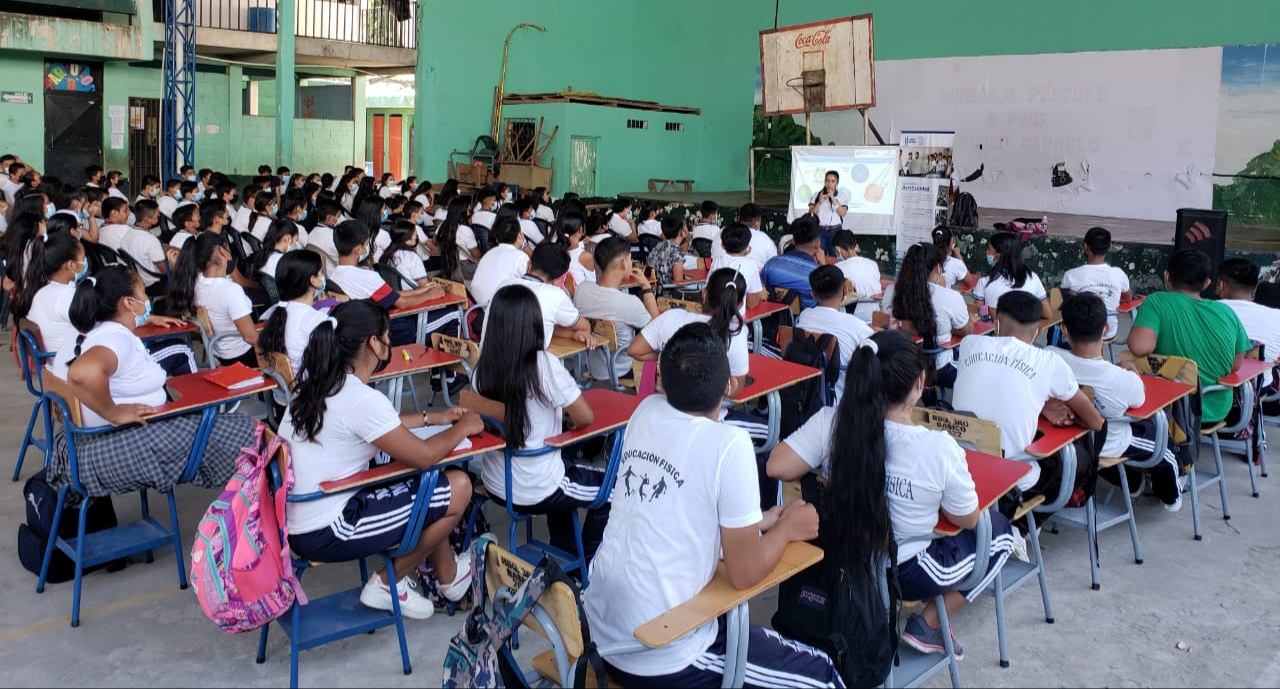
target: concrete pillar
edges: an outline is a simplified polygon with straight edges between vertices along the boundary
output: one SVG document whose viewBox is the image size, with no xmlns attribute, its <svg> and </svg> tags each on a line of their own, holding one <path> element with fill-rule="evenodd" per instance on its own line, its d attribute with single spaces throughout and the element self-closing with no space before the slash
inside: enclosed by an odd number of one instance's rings
<svg viewBox="0 0 1280 689">
<path fill-rule="evenodd" d="M 366 131 L 367 115 L 366 104 L 366 90 L 369 77 L 362 75 L 354 75 L 352 79 L 353 89 L 353 135 L 352 164 L 363 169 L 364 162 L 368 159 Z"/>
<path fill-rule="evenodd" d="M 227 93 L 228 111 L 228 118 L 224 141 L 226 150 L 227 169 L 233 174 L 242 174 L 246 171 L 241 169 L 241 164 L 244 159 L 242 135 L 243 101 L 243 92 L 245 85 L 243 78 L 243 67 L 238 65 L 229 65 L 227 69 L 228 85 Z"/>
<path fill-rule="evenodd" d="M 427 128 L 429 121 L 427 114 L 427 99 L 428 67 L 424 25 L 426 14 L 426 0 L 417 0 L 417 32 L 415 70 L 415 89 L 412 126 L 413 152 L 412 171 L 421 179 L 430 179 L 434 173 L 428 157 L 428 137 Z"/>
<path fill-rule="evenodd" d="M 296 0 L 278 0 L 277 5 L 278 16 L 277 33 L 276 82 L 277 89 L 276 114 L 275 165 L 291 167 L 294 143 L 293 129 L 296 97 L 295 92 L 296 77 L 295 64 Z"/>
</svg>

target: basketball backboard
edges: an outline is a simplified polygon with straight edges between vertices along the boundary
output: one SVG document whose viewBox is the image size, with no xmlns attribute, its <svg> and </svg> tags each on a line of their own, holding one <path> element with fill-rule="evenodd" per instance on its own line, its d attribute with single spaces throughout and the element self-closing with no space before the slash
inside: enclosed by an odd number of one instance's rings
<svg viewBox="0 0 1280 689">
<path fill-rule="evenodd" d="M 811 112 L 868 108 L 874 106 L 874 57 L 871 14 L 866 14 L 764 31 L 760 32 L 761 74 L 763 109 L 765 115 L 801 114 Z"/>
</svg>

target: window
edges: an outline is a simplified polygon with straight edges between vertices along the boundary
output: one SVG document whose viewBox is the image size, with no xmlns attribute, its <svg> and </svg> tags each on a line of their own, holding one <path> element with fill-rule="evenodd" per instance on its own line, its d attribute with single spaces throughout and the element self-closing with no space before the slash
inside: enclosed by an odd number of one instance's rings
<svg viewBox="0 0 1280 689">
<path fill-rule="evenodd" d="M 296 103 L 294 117 L 300 119 L 353 120 L 353 91 L 352 78 L 326 77 L 321 78 L 303 77 L 298 79 L 295 94 Z M 276 81 L 268 76 L 246 76 L 242 100 L 242 114 L 253 116 L 276 116 Z"/>
<path fill-rule="evenodd" d="M 627 129 L 648 129 L 648 120 L 632 119 L 627 119 Z"/>
<path fill-rule="evenodd" d="M 665 127 L 666 131 L 671 132 L 684 132 L 684 123 L 678 122 L 666 122 Z"/>
</svg>

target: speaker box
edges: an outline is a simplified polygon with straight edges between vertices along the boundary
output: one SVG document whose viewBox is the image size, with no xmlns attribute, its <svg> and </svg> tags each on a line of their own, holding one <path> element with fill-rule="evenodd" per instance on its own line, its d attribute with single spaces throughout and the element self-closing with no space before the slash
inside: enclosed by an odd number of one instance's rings
<svg viewBox="0 0 1280 689">
<path fill-rule="evenodd" d="M 1202 296 L 1208 297 L 1213 296 L 1217 278 L 1218 269 L 1224 258 L 1228 213 L 1224 211 L 1201 209 L 1182 208 L 1177 210 L 1174 243 L 1174 252 L 1190 247 L 1199 250 L 1210 256 L 1212 283 Z"/>
</svg>

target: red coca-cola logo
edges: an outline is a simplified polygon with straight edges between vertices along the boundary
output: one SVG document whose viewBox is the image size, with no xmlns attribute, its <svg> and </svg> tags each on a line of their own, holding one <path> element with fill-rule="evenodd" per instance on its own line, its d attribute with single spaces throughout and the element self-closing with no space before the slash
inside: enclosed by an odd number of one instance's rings
<svg viewBox="0 0 1280 689">
<path fill-rule="evenodd" d="M 795 48 L 817 47 L 829 44 L 831 39 L 831 29 L 823 28 L 808 34 L 798 34 L 795 41 Z"/>
</svg>

